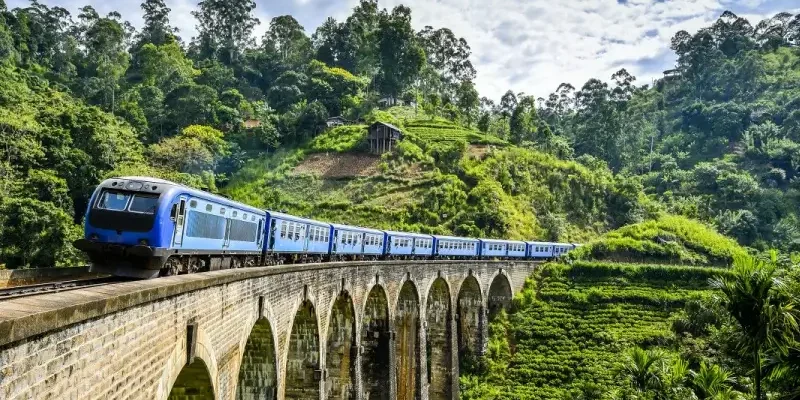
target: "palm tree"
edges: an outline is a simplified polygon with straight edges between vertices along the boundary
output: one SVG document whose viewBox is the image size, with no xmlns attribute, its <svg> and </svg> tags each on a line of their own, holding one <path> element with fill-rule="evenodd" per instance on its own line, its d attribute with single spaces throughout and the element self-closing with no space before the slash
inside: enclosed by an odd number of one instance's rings
<svg viewBox="0 0 800 400">
<path fill-rule="evenodd" d="M 764 366 L 766 371 L 771 379 L 780 383 L 787 388 L 780 400 L 800 400 L 800 342 L 794 342 L 785 354 L 772 354 L 768 356 Z"/>
<path fill-rule="evenodd" d="M 661 388 L 660 366 L 664 362 L 665 356 L 663 352 L 651 350 L 644 350 L 637 347 L 631 349 L 625 356 L 622 366 L 622 372 L 630 381 L 631 386 L 636 390 L 640 392 Z"/>
<path fill-rule="evenodd" d="M 729 372 L 717 365 L 709 365 L 702 363 L 698 372 L 693 372 L 692 384 L 695 393 L 699 399 L 703 400 L 708 399 L 727 398 L 734 394 L 730 386 L 732 380 Z"/>
<path fill-rule="evenodd" d="M 776 253 L 772 252 L 772 261 L 766 262 L 747 256 L 736 257 L 730 274 L 724 275 L 712 281 L 712 286 L 720 290 L 721 294 L 720 299 L 721 303 L 736 323 L 739 333 L 735 339 L 736 348 L 744 354 L 752 358 L 756 400 L 762 400 L 763 357 L 767 349 L 776 349 L 780 352 L 785 352 L 798 326 L 796 311 L 791 297 L 786 295 L 783 282 L 775 276 L 776 268 Z"/>
</svg>

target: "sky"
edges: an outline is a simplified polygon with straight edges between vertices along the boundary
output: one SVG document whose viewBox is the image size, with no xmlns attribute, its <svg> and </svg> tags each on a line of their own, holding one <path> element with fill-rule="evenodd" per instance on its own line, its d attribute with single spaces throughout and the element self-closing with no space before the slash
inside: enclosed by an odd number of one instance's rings
<svg viewBox="0 0 800 400">
<path fill-rule="evenodd" d="M 761 20 L 782 11 L 800 13 L 800 1 L 793 0 L 379 0 L 379 7 L 390 9 L 401 3 L 412 8 L 412 25 L 418 30 L 426 26 L 450 28 L 457 36 L 466 38 L 472 50 L 471 60 L 477 71 L 476 85 L 480 94 L 496 100 L 509 89 L 538 97 L 545 97 L 565 81 L 579 89 L 590 77 L 608 80 L 615 71 L 625 68 L 637 78 L 637 84 L 648 84 L 674 65 L 675 57 L 669 48 L 670 39 L 679 29 L 693 33 L 700 28 L 708 26 L 727 9 L 746 18 L 754 25 Z M 359 0 L 256 0 L 256 16 L 261 22 L 254 34 L 260 39 L 273 17 L 290 14 L 302 24 L 309 36 L 329 15 L 340 21 L 348 16 Z M 139 0 L 114 1 L 102 0 L 39 0 L 49 6 L 60 5 L 76 15 L 80 7 L 90 3 L 101 15 L 116 10 L 136 27 L 142 26 Z M 196 33 L 196 22 L 190 13 L 196 6 L 198 0 L 165 0 L 171 9 L 170 22 L 181 30 L 179 34 L 187 43 Z M 6 0 L 9 8 L 27 6 L 27 0 Z"/>
</svg>

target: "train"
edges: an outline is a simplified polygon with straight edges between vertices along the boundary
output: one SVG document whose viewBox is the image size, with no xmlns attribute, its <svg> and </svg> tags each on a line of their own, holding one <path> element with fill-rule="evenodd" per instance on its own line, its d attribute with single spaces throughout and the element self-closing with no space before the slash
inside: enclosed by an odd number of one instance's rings
<svg viewBox="0 0 800 400">
<path fill-rule="evenodd" d="M 156 277 L 223 269 L 315 262 L 408 259 L 517 259 L 540 260 L 558 258 L 580 244 L 494 239 L 481 239 L 384 230 L 326 222 L 258 208 L 217 195 L 158 178 L 137 176 L 108 178 L 97 186 L 90 198 L 86 213 L 83 237 L 72 244 L 88 256 L 91 271 L 115 276 L 147 279 Z"/>
</svg>

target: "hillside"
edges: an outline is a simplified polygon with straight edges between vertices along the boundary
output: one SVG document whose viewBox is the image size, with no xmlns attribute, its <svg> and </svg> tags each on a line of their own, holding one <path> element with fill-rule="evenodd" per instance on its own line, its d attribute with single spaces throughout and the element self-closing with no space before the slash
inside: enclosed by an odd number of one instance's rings
<svg viewBox="0 0 800 400">
<path fill-rule="evenodd" d="M 224 192 L 232 198 L 260 206 L 336 222 L 437 233 L 526 239 L 537 238 L 580 242 L 637 218 L 642 212 L 637 187 L 619 183 L 608 170 L 591 170 L 575 162 L 561 160 L 535 150 L 514 146 L 491 135 L 481 134 L 444 120 L 415 114 L 411 108 L 395 107 L 385 112 L 377 111 L 369 117 L 397 124 L 403 129 L 404 137 L 394 152 L 386 154 L 378 160 L 365 154 L 366 125 L 343 126 L 327 130 L 304 146 L 276 153 L 251 162 L 233 176 Z"/>
<path fill-rule="evenodd" d="M 567 256 L 573 260 L 594 260 L 641 263 L 645 262 L 669 264 L 730 266 L 736 256 L 740 256 L 746 253 L 735 241 L 698 222 L 679 216 L 663 215 L 657 219 L 629 225 L 607 233 L 572 252 Z"/>
<path fill-rule="evenodd" d="M 625 380 L 619 376 L 623 365 L 623 353 L 636 346 L 669 350 L 673 356 L 680 341 L 672 328 L 673 320 L 680 316 L 688 303 L 709 297 L 711 293 L 707 279 L 717 276 L 721 271 L 707 268 L 609 264 L 578 263 L 572 266 L 550 265 L 531 278 L 515 302 L 515 310 L 507 316 L 503 315 L 492 323 L 488 356 L 478 374 L 465 373 L 461 378 L 462 392 L 460 398 L 474 400 L 525 399 L 557 400 L 564 399 L 612 399 L 614 392 L 624 388 Z"/>
</svg>

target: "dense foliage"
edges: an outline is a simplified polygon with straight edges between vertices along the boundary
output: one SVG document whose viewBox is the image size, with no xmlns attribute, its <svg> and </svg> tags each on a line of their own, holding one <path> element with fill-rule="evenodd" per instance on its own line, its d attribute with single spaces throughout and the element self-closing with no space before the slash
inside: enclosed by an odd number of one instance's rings
<svg viewBox="0 0 800 400">
<path fill-rule="evenodd" d="M 631 262 L 654 262 L 676 264 L 730 266 L 736 256 L 740 256 L 747 253 L 735 241 L 698 222 L 684 217 L 664 215 L 657 219 L 630 225 L 608 233 L 568 254 L 568 258 L 575 260 L 584 259 Z"/>
<path fill-rule="evenodd" d="M 488 354 L 461 374 L 461 399 L 593 399 L 624 400 L 753 399 L 777 398 L 794 400 L 799 395 L 798 350 L 800 337 L 797 288 L 800 283 L 797 264 L 788 260 L 760 260 L 737 254 L 733 269 L 577 262 L 572 266 L 549 264 L 532 277 L 516 300 L 514 309 L 509 315 L 501 314 L 491 322 Z"/>
<path fill-rule="evenodd" d="M 607 168 L 590 169 L 574 161 L 564 161 L 538 151 L 510 146 L 496 138 L 491 141 L 496 146 L 488 146 L 486 136 L 441 119 L 430 120 L 404 107 L 395 107 L 386 112 L 378 111 L 367 116 L 367 120 L 384 120 L 402 126 L 406 136 L 395 151 L 380 158 L 360 154 L 350 159 L 349 174 L 332 176 L 326 175 L 323 166 L 314 166 L 325 160 L 336 160 L 332 153 L 361 152 L 366 144 L 367 126 L 355 125 L 337 127 L 320 134 L 305 146 L 267 156 L 250 163 L 234 176 L 224 191 L 231 196 L 259 206 L 271 207 L 336 222 L 353 223 L 389 229 L 411 230 L 434 233 L 526 239 L 537 237 L 561 240 L 584 241 L 600 232 L 645 218 L 650 212 L 640 202 L 641 187 L 627 182 L 618 182 Z M 372 165 L 372 173 L 361 174 L 364 165 Z"/>
</svg>

